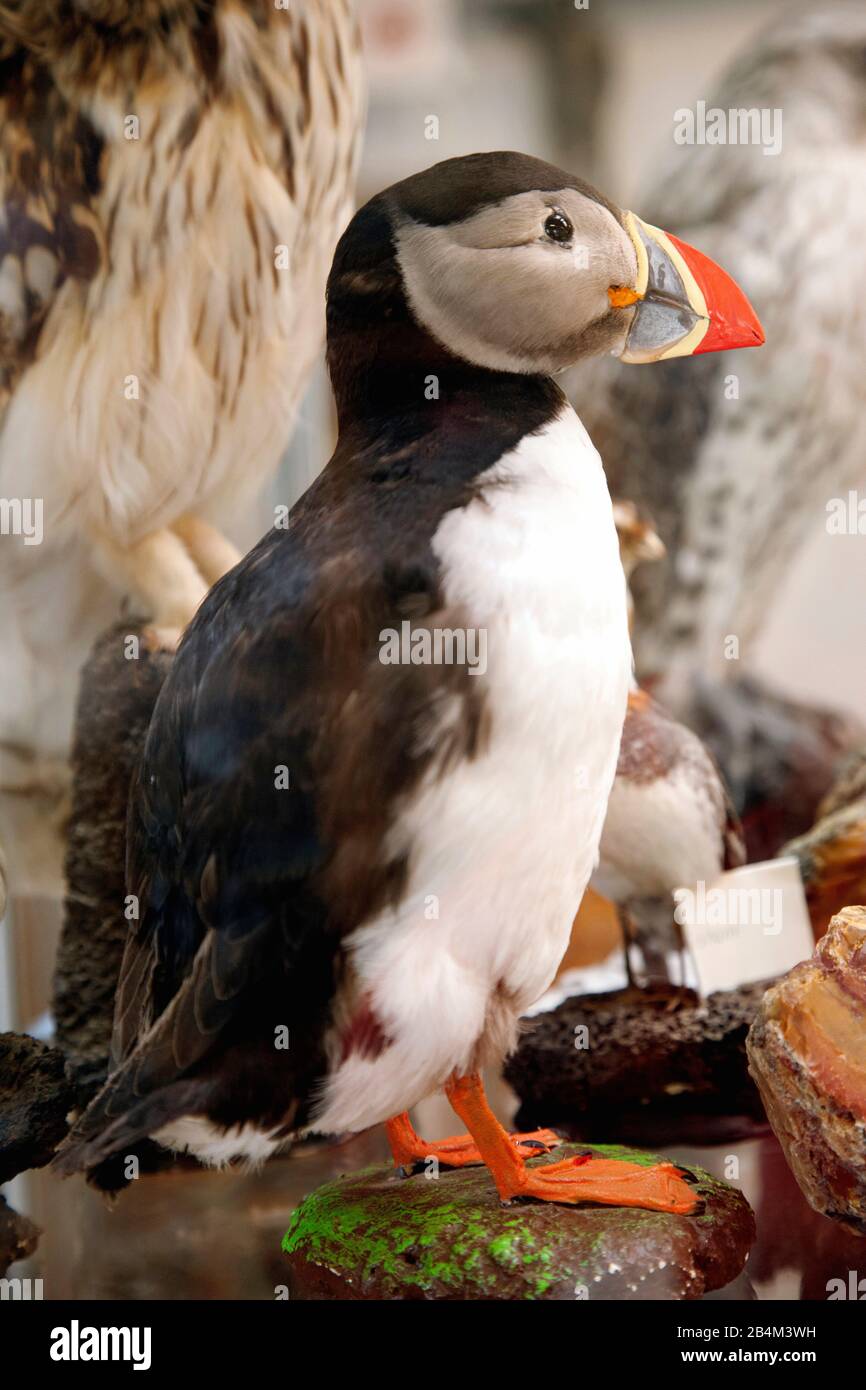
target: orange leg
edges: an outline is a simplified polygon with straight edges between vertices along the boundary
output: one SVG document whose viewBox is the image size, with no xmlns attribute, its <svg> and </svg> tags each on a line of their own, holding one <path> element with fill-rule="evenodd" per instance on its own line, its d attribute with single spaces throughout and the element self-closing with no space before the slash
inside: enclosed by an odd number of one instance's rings
<svg viewBox="0 0 866 1390">
<path fill-rule="evenodd" d="M 461 1167 L 485 1162 L 470 1135 L 463 1135 L 430 1142 L 420 1137 L 413 1128 L 407 1112 L 403 1113 L 387 1121 L 385 1127 L 395 1164 L 407 1170 L 433 1156 L 442 1164 L 452 1167 Z M 525 1157 L 534 1157 L 546 1152 L 560 1144 L 562 1140 L 551 1130 L 543 1129 L 529 1133 L 510 1136 L 503 1130 L 506 1142 Z"/>
<path fill-rule="evenodd" d="M 668 1162 L 648 1167 L 623 1160 L 594 1159 L 580 1157 L 532 1168 L 527 1167 L 488 1106 L 479 1074 L 452 1078 L 446 1087 L 448 1099 L 469 1130 L 503 1200 L 526 1196 L 567 1203 L 590 1202 L 683 1214 L 694 1210 L 697 1200 L 679 1170 Z"/>
</svg>

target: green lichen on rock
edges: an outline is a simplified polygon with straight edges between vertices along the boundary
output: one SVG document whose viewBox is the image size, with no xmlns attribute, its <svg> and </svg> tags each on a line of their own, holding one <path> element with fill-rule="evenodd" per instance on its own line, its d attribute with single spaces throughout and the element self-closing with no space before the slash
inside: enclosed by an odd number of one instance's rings
<svg viewBox="0 0 866 1390">
<path fill-rule="evenodd" d="M 649 1166 L 666 1161 L 658 1155 L 619 1144 L 610 1144 L 596 1145 L 582 1147 L 591 1148 L 595 1157 L 613 1160 L 622 1160 L 631 1162 L 641 1166 Z M 704 1175 L 710 1182 L 714 1181 L 708 1173 Z"/>
<path fill-rule="evenodd" d="M 453 1172 L 443 1169 L 435 1180 L 420 1172 L 405 1180 L 393 1168 L 371 1167 L 331 1182 L 310 1195 L 296 1211 L 282 1244 L 290 1267 L 290 1285 L 295 1296 L 320 1298 L 525 1299 L 592 1297 L 694 1297 L 731 1279 L 740 1271 L 753 1236 L 752 1214 L 740 1193 L 700 1169 L 691 1170 L 701 1206 L 688 1218 L 627 1208 L 523 1202 L 506 1207 L 500 1203 L 488 1172 L 482 1166 Z M 564 1145 L 554 1153 L 557 1160 L 591 1149 L 596 1156 L 652 1165 L 659 1157 L 617 1145 Z M 720 1243 L 709 1229 L 720 1224 L 727 1228 Z M 532 1166 L 552 1161 L 541 1157 Z"/>
<path fill-rule="evenodd" d="M 397 1279 L 400 1284 L 424 1290 L 435 1284 L 486 1289 L 496 1280 L 490 1264 L 505 1270 L 541 1266 L 537 1283 L 542 1290 L 546 1283 L 544 1271 L 552 1256 L 551 1247 L 540 1245 L 520 1212 L 503 1219 L 499 1212 L 443 1199 L 441 1182 L 418 1176 L 406 1182 L 389 1170 L 383 1182 L 381 1168 L 367 1168 L 353 1177 L 352 1186 L 366 1179 L 377 1179 L 374 1190 L 353 1195 L 346 1191 L 347 1179 L 338 1180 L 312 1194 L 297 1210 L 282 1245 L 287 1254 L 303 1251 L 306 1258 L 331 1268 L 350 1269 L 361 1287 L 372 1277 Z"/>
</svg>

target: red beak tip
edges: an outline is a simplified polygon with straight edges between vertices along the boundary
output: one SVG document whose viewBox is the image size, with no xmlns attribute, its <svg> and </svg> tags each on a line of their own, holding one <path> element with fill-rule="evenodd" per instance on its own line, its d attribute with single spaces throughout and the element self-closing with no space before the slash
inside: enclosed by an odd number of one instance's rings
<svg viewBox="0 0 866 1390">
<path fill-rule="evenodd" d="M 710 258 L 672 234 L 667 235 L 681 253 L 703 293 L 710 317 L 710 325 L 706 336 L 695 352 L 700 353 L 763 345 L 765 338 L 763 329 L 752 306 L 743 291 L 727 272 Z"/>
<path fill-rule="evenodd" d="M 756 317 L 752 321 L 741 325 L 733 330 L 731 346 L 750 347 L 761 347 L 766 340 L 762 326 Z"/>
<path fill-rule="evenodd" d="M 695 349 L 695 355 L 712 352 L 761 347 L 765 342 L 764 330 L 759 323 L 737 324 L 726 323 L 711 313 L 709 329 L 704 339 Z"/>
</svg>

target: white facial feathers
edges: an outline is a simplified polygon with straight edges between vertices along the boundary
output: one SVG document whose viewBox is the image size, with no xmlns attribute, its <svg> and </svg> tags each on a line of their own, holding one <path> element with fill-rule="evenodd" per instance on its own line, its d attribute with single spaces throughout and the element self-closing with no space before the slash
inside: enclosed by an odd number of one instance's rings
<svg viewBox="0 0 866 1390">
<path fill-rule="evenodd" d="M 397 253 L 410 306 L 421 325 L 454 354 L 493 370 L 556 373 L 583 357 L 618 350 L 623 344 L 633 310 L 612 310 L 607 291 L 612 286 L 633 286 L 637 272 L 635 252 L 629 237 L 609 209 L 571 188 L 548 192 L 529 192 L 512 196 L 457 223 L 429 226 L 405 218 L 396 230 Z M 544 223 L 557 208 L 571 222 L 573 233 L 567 242 L 551 240 Z"/>
</svg>

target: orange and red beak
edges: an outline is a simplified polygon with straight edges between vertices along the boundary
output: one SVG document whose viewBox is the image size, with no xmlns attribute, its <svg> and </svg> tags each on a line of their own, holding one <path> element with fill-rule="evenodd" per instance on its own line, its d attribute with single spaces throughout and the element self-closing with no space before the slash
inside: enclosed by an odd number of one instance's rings
<svg viewBox="0 0 866 1390">
<path fill-rule="evenodd" d="M 635 288 L 612 287 L 608 294 L 614 307 L 638 304 L 620 358 L 626 362 L 643 363 L 714 351 L 760 346 L 764 341 L 763 329 L 749 301 L 734 280 L 711 259 L 678 238 L 644 222 L 631 213 L 625 213 L 624 225 L 635 247 L 638 269 Z"/>
</svg>

